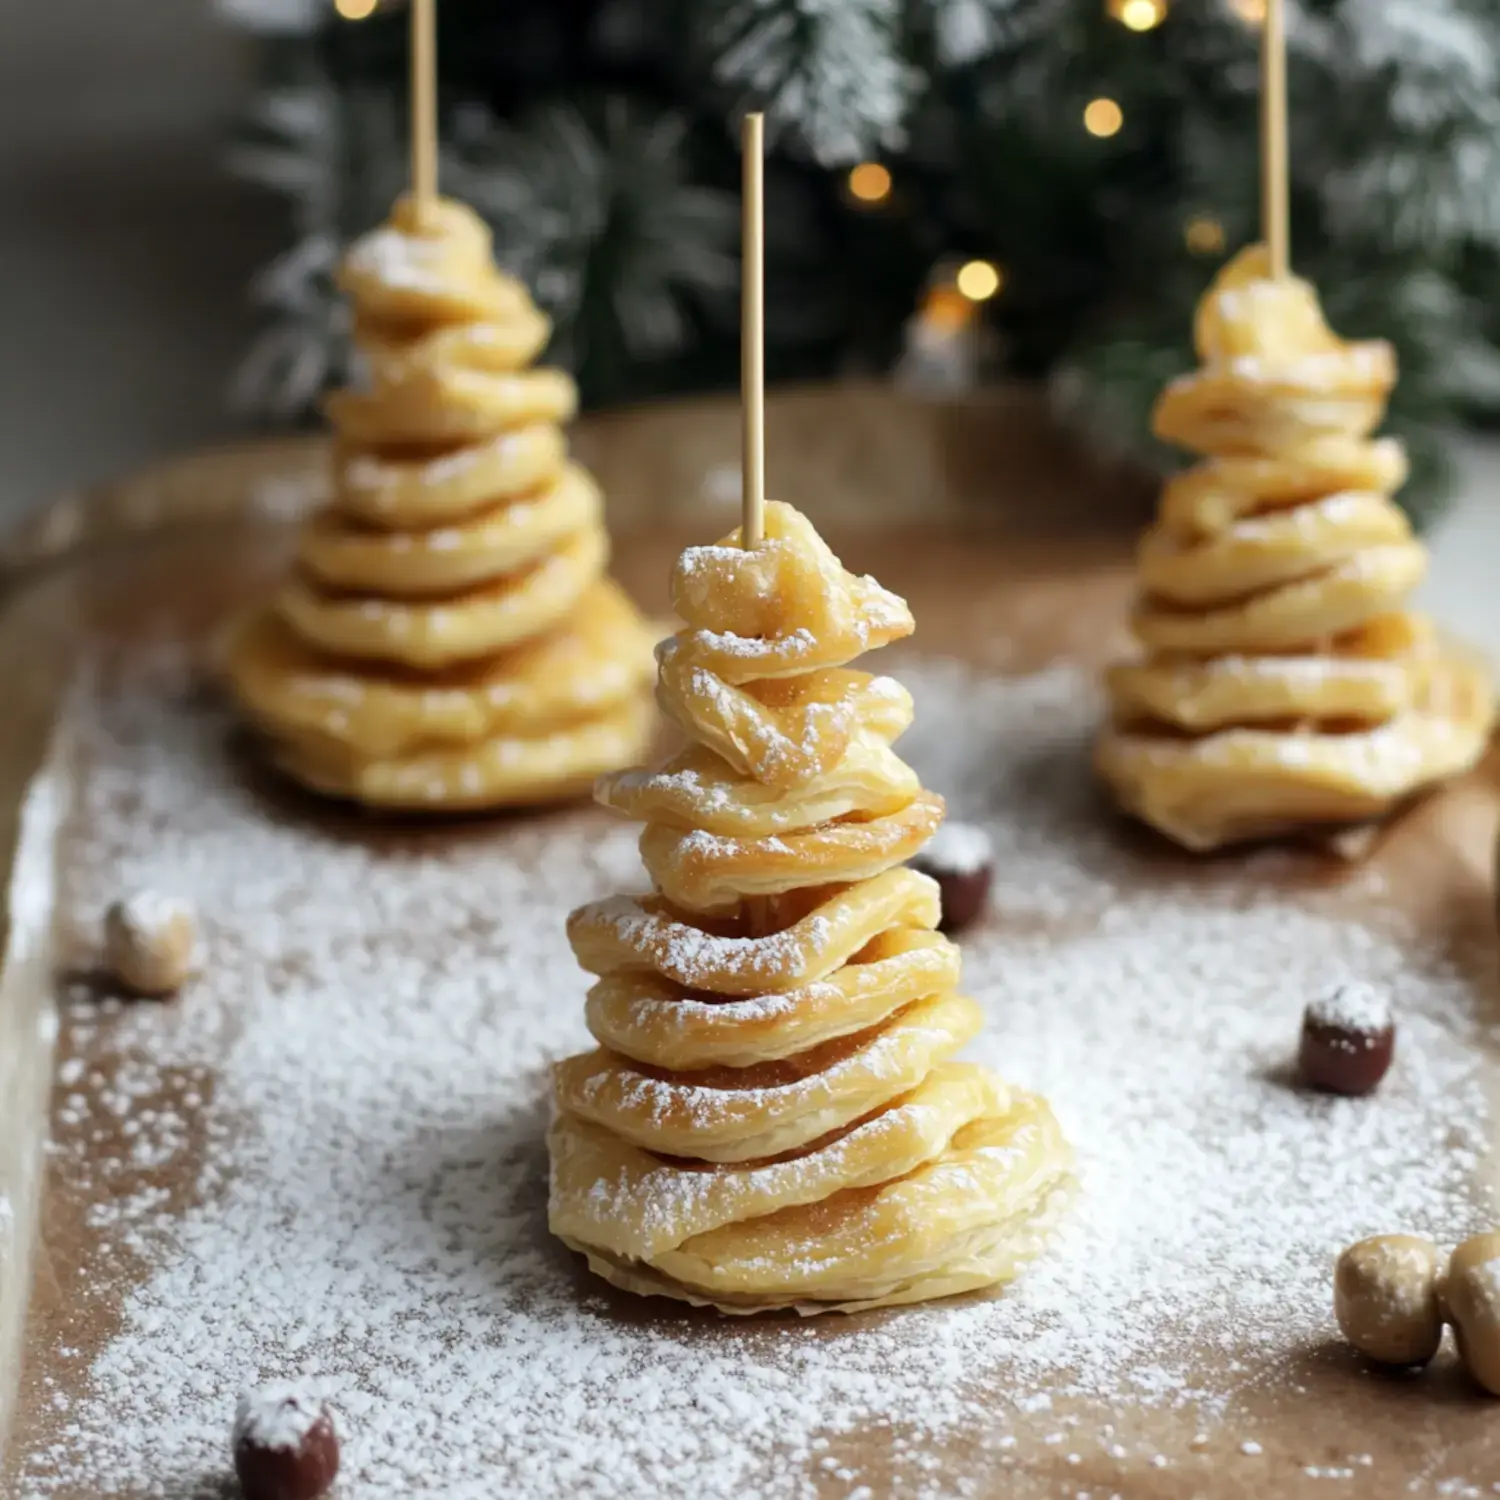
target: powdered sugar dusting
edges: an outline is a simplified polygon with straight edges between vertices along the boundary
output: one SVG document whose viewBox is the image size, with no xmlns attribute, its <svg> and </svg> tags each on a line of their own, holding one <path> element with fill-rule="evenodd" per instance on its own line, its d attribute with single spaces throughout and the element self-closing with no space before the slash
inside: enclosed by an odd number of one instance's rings
<svg viewBox="0 0 1500 1500">
<path fill-rule="evenodd" d="M 1149 858 L 1121 839 L 1087 773 L 1087 747 L 1100 707 L 1087 677 L 1068 667 L 1009 681 L 909 658 L 899 669 L 919 708 L 903 750 L 927 783 L 1001 847 L 992 914 L 966 937 L 965 987 L 989 1012 L 977 1053 L 1009 1080 L 1047 1093 L 1078 1152 L 1082 1191 L 1057 1243 L 1010 1294 L 853 1319 L 722 1324 L 600 1292 L 544 1232 L 544 1066 L 589 1044 L 562 916 L 573 905 L 614 891 L 635 859 L 632 832 L 586 810 L 456 831 L 401 830 L 385 839 L 274 815 L 235 775 L 219 715 L 157 681 L 136 681 L 75 715 L 87 774 L 65 865 L 67 920 L 85 930 L 120 886 L 188 888 L 211 923 L 211 965 L 183 1004 L 103 1013 L 82 995 L 66 1002 L 73 1058 L 57 1121 L 59 1157 L 94 1180 L 102 1245 L 144 1266 L 80 1399 L 28 1465 L 23 1494 L 218 1494 L 236 1393 L 248 1382 L 308 1379 L 345 1415 L 345 1485 L 360 1497 L 696 1496 L 858 1494 L 868 1453 L 911 1495 L 971 1493 L 947 1452 L 1012 1463 L 1017 1431 L 1049 1432 L 1094 1465 L 1186 1461 L 1188 1434 L 1203 1429 L 1228 1463 L 1256 1463 L 1266 1432 L 1234 1424 L 1247 1390 L 1284 1382 L 1291 1357 L 1332 1333 L 1328 1280 L 1334 1253 L 1360 1236 L 1397 1227 L 1451 1241 L 1489 1221 L 1473 1182 L 1487 1124 L 1476 1045 L 1486 1034 L 1464 974 L 1384 920 L 1372 893 L 1355 923 L 1346 893 L 1296 889 L 1289 855 L 1195 865 Z M 1402 995 L 1402 1054 L 1378 1097 L 1351 1101 L 1301 1093 L 1286 1078 L 1307 999 L 1355 980 Z M 192 1202 L 174 1202 L 140 1176 L 126 1193 L 90 1127 L 117 1120 L 123 1157 L 199 1162 Z M 1189 1406 L 1180 1454 L 1134 1454 L 1113 1427 L 1139 1409 Z M 939 1451 L 934 1436 L 962 1432 L 967 1443 Z"/>
<path fill-rule="evenodd" d="M 925 867 L 956 874 L 970 874 L 978 872 L 993 859 L 993 844 L 987 831 L 974 824 L 949 818 L 923 848 L 920 861 Z"/>
<path fill-rule="evenodd" d="M 1309 1019 L 1319 1025 L 1373 1037 L 1392 1024 L 1392 1010 L 1386 994 L 1377 986 L 1357 981 L 1352 981 L 1336 987 L 1310 1002 L 1307 1012 Z"/>
<path fill-rule="evenodd" d="M 294 1450 L 300 1446 L 325 1412 L 324 1404 L 300 1386 L 283 1381 L 240 1394 L 233 1431 L 233 1442 L 249 1441 L 261 1449 Z"/>
<path fill-rule="evenodd" d="M 689 987 L 704 983 L 728 967 L 752 974 L 769 983 L 793 973 L 806 945 L 815 950 L 827 942 L 831 927 L 826 917 L 815 914 L 782 931 L 757 937 L 724 937 L 643 909 L 635 897 L 613 896 L 595 904 L 596 919 L 612 925 L 623 943 L 642 946 L 661 944 L 654 963 L 661 973 Z"/>
<path fill-rule="evenodd" d="M 377 278 L 388 286 L 432 293 L 445 291 L 449 278 L 444 275 L 445 250 L 441 244 L 389 227 L 380 227 L 357 240 L 349 250 L 348 261 L 350 268 Z"/>
<path fill-rule="evenodd" d="M 154 889 L 146 889 L 133 892 L 119 903 L 117 910 L 121 921 L 133 936 L 143 940 L 151 939 L 173 924 L 193 920 L 192 906 L 179 895 Z"/>
</svg>

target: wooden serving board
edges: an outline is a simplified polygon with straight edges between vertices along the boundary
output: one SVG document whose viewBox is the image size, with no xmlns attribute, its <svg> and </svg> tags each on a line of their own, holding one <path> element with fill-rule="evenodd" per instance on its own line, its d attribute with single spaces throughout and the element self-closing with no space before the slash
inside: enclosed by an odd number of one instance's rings
<svg viewBox="0 0 1500 1500">
<path fill-rule="evenodd" d="M 151 1256 L 116 1245 L 99 1197 L 158 1191 L 169 1217 L 199 1204 L 197 1176 L 212 1115 L 213 1073 L 176 1085 L 195 1099 L 188 1138 L 166 1166 L 82 1171 L 76 1151 L 46 1162 L 45 1137 L 77 1138 L 53 1079 L 84 1064 L 84 1042 L 54 1020 L 55 972 L 84 960 L 76 914 L 57 906 L 75 839 L 52 839 L 34 789 L 44 760 L 55 795 L 68 796 L 70 770 L 64 693 L 83 666 L 127 676 L 137 655 L 170 644 L 207 668 L 215 628 L 230 610 L 256 596 L 286 563 L 290 517 L 318 495 L 323 445 L 310 439 L 186 459 L 52 511 L 0 553 L 11 574 L 0 625 L 0 675 L 8 697 L 0 761 L 0 840 L 11 875 L 0 1005 L 0 1440 L 0 1494 L 116 1494 L 110 1473 L 49 1488 L 35 1456 L 67 1446 L 70 1408 L 88 1395 L 91 1364 L 117 1333 L 123 1299 L 151 1272 Z M 1066 661 L 1092 666 L 1119 651 L 1130 586 L 1129 543 L 1144 502 L 1138 485 L 1079 469 L 1027 398 L 1005 396 L 962 406 L 927 406 L 879 388 L 853 387 L 776 396 L 769 405 L 771 489 L 809 512 L 847 562 L 907 596 L 919 621 L 921 651 L 1015 674 Z M 990 1496 L 1158 1496 L 1488 1494 L 1500 1475 L 1499 1408 L 1475 1394 L 1448 1358 L 1421 1385 L 1374 1377 L 1324 1329 L 1233 1389 L 1234 1422 L 1204 1433 L 1193 1405 L 1079 1397 L 1007 1407 L 1003 1447 L 975 1428 L 951 1431 L 925 1469 L 942 1492 Z M 1491 867 L 1497 804 L 1491 766 L 1410 813 L 1355 873 L 1310 853 L 1271 865 L 1268 883 L 1341 919 L 1364 921 L 1370 891 L 1382 891 L 1378 923 L 1435 942 L 1471 988 L 1476 1014 L 1496 1005 Z M 736 408 L 714 402 L 609 416 L 582 424 L 576 447 L 611 498 L 617 572 L 647 608 L 664 612 L 667 567 L 682 545 L 712 539 L 735 523 Z M 757 1482 L 766 1494 L 917 1493 L 899 1474 L 885 1431 L 841 1433 L 831 1448 L 841 1462 L 794 1475 L 771 1465 Z M 1223 862 L 1200 866 L 1121 825 L 1115 832 L 1147 880 L 1219 879 Z M 375 821 L 340 818 L 341 834 L 381 851 L 388 836 Z M 616 1297 L 608 1307 L 624 1324 L 677 1314 Z M 107 1132 L 84 1150 L 102 1159 L 127 1155 Z M 1474 1203 L 1487 1203 L 1489 1167 L 1475 1169 Z M 722 1334 L 704 1318 L 690 1325 L 706 1345 Z M 990 1374 L 997 1404 L 1006 1399 L 1004 1371 Z M 1339 1467 L 1354 1452 L 1368 1462 L 1357 1474 Z M 1088 1441 L 1057 1443 L 1059 1424 Z M 291 816 L 273 794 L 265 816 Z M 1245 1433 L 1260 1451 L 1246 1464 Z"/>
</svg>

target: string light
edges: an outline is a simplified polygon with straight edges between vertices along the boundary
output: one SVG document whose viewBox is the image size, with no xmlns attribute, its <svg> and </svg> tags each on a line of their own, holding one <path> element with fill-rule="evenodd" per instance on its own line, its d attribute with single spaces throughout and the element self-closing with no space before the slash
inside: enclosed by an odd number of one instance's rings
<svg viewBox="0 0 1500 1500">
<path fill-rule="evenodd" d="M 1240 20 L 1249 26 L 1261 26 L 1266 18 L 1266 0 L 1228 0 L 1229 7 Z"/>
<path fill-rule="evenodd" d="M 1100 97 L 1089 102 L 1084 111 L 1083 118 L 1085 129 L 1092 135 L 1102 138 L 1114 136 L 1122 127 L 1124 118 L 1122 109 L 1116 101 L 1106 97 Z"/>
<path fill-rule="evenodd" d="M 377 5 L 377 0 L 334 0 L 335 9 L 342 18 L 353 21 L 365 19 L 373 13 Z"/>
<path fill-rule="evenodd" d="M 1111 0 L 1110 10 L 1113 17 L 1131 31 L 1145 32 L 1153 29 L 1165 19 L 1167 12 L 1167 0 Z"/>
<path fill-rule="evenodd" d="M 861 162 L 850 170 L 847 182 L 850 195 L 860 202 L 873 205 L 883 202 L 889 197 L 892 185 L 891 174 L 885 166 L 877 162 Z"/>
<path fill-rule="evenodd" d="M 1189 220 L 1184 227 L 1184 240 L 1189 251 L 1194 254 L 1207 256 L 1221 253 L 1224 249 L 1226 241 L 1224 228 L 1221 222 L 1209 215 L 1198 215 Z"/>
<path fill-rule="evenodd" d="M 976 259 L 966 263 L 959 268 L 955 276 L 955 284 L 959 292 L 970 301 L 979 302 L 988 300 L 997 294 L 1003 285 L 1003 275 L 999 268 L 989 261 Z"/>
</svg>

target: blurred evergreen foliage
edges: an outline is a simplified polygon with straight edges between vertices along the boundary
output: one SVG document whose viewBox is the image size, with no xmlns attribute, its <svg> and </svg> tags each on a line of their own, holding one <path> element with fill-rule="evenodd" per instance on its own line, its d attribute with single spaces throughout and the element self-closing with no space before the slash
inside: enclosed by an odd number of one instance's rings
<svg viewBox="0 0 1500 1500">
<path fill-rule="evenodd" d="M 985 305 L 994 374 L 1049 380 L 1090 441 L 1148 453 L 1147 412 L 1163 381 L 1188 366 L 1191 308 L 1218 263 L 1257 233 L 1257 0 L 1160 0 L 1161 24 L 1133 31 L 1117 17 L 1124 0 L 504 0 L 442 0 L 439 45 L 445 190 L 474 203 L 493 223 L 500 260 L 525 278 L 557 324 L 553 356 L 573 367 L 589 404 L 734 384 L 738 367 L 735 307 L 738 159 L 733 120 L 748 105 L 768 109 L 767 369 L 771 380 L 888 370 L 936 265 L 971 256 L 993 260 L 1005 274 L 1001 294 Z M 1500 13 L 1490 0 L 1288 0 L 1295 266 L 1319 287 L 1331 324 L 1345 335 L 1384 335 L 1397 345 L 1402 372 L 1389 423 L 1411 446 L 1415 475 L 1403 498 L 1420 520 L 1444 497 L 1446 431 L 1500 408 L 1500 326 L 1491 303 L 1500 244 Z M 405 179 L 406 10 L 390 2 L 362 21 L 341 20 L 324 0 L 219 0 L 223 11 L 260 36 L 263 84 L 233 151 L 234 168 L 285 195 L 291 214 L 290 246 L 253 287 L 268 326 L 240 372 L 239 399 L 277 418 L 297 418 L 347 369 L 347 322 L 330 278 L 340 245 L 379 220 Z M 847 188 L 851 164 L 878 159 L 892 174 L 888 197 L 863 204 Z M 1084 105 L 1102 96 L 1120 105 L 1123 128 L 1104 139 L 1083 129 Z"/>
</svg>

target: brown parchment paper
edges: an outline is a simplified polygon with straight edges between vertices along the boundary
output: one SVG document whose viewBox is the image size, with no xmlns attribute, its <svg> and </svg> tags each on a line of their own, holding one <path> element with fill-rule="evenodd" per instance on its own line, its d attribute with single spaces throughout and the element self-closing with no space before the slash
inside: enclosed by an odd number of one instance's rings
<svg viewBox="0 0 1500 1500">
<path fill-rule="evenodd" d="M 921 649 L 1021 672 L 1064 657 L 1092 664 L 1122 649 L 1131 540 L 1150 503 L 1147 486 L 1083 466 L 1028 392 L 1006 392 L 931 406 L 883 387 L 855 385 L 778 394 L 769 403 L 770 488 L 809 512 L 851 566 L 873 572 L 913 604 Z M 66 775 L 66 752 L 52 743 L 58 696 L 85 653 L 123 660 L 151 641 L 207 642 L 223 614 L 264 587 L 286 560 L 290 517 L 322 493 L 322 441 L 302 439 L 180 459 L 95 494 L 70 497 L 0 547 L 9 587 L 0 616 L 0 681 L 6 682 L 5 733 L 0 742 L 0 858 L 13 861 L 25 791 L 50 744 Z M 955 1435 L 938 1456 L 940 1478 L 956 1493 L 980 1496 L 1188 1497 L 1485 1494 L 1500 1477 L 1500 1406 L 1477 1395 L 1450 1362 L 1426 1376 L 1419 1396 L 1406 1381 L 1377 1378 L 1332 1340 L 1287 1352 L 1284 1377 L 1246 1391 L 1237 1421 L 1200 1444 L 1191 1412 L 1055 1408 L 1034 1418 L 1006 1414 L 1018 1443 L 1001 1458 L 979 1433 Z M 92 1355 L 110 1339 L 120 1298 L 143 1269 L 124 1254 L 100 1255 L 106 1231 L 89 1226 L 93 1174 L 41 1173 L 50 1079 L 71 1048 L 50 1022 L 54 956 L 33 942 L 19 962 L 12 942 L 0 978 L 0 1190 L 12 1207 L 0 1220 L 0 1442 L 0 1496 L 17 1496 L 21 1461 L 56 1438 L 61 1421 L 53 1397 L 81 1390 Z M 609 495 L 618 573 L 647 608 L 664 612 L 667 566 L 683 544 L 717 537 L 736 522 L 738 418 L 733 402 L 718 400 L 614 414 L 582 423 L 575 446 Z M 1476 1006 L 1497 1006 L 1491 855 L 1498 809 L 1493 764 L 1410 813 L 1369 855 L 1410 917 L 1440 939 L 1473 982 Z M 1044 1438 L 1072 1414 L 1093 1430 L 1111 1422 L 1126 1459 L 1087 1448 L 1078 1464 Z M 829 1455 L 848 1457 L 877 1495 L 894 1432 L 840 1435 Z M 1312 854 L 1288 879 L 1337 911 L 1347 870 Z M 178 1212 L 192 1201 L 197 1164 L 192 1149 L 153 1180 Z M 1372 1467 L 1344 1484 L 1306 1471 L 1339 1464 L 1355 1449 L 1372 1454 Z M 1266 1451 L 1245 1464 L 1237 1442 L 1251 1431 Z M 649 1318 L 650 1307 L 619 1297 L 618 1317 Z M 213 1079 L 191 1081 L 209 1109 Z M 817 1480 L 829 1496 L 845 1492 L 833 1475 Z M 1185 858 L 1163 848 L 1152 855 L 1167 865 Z M 147 1185 L 114 1176 L 119 1194 Z M 1156 1468 L 1145 1455 L 1169 1454 L 1170 1468 Z"/>
</svg>

